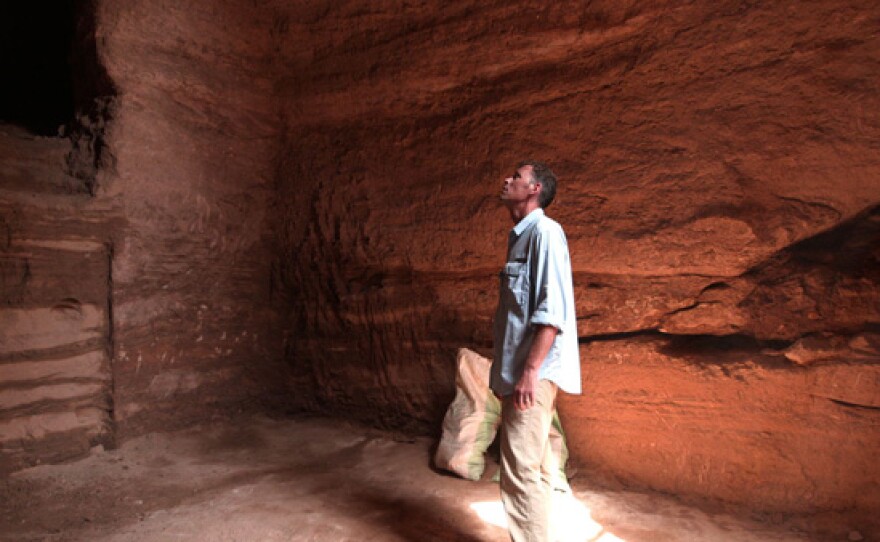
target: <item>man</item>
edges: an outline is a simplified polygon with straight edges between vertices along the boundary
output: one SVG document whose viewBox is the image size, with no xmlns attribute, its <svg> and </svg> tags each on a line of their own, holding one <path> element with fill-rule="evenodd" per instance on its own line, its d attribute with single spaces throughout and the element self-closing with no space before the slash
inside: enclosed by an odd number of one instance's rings
<svg viewBox="0 0 880 542">
<path fill-rule="evenodd" d="M 556 193 L 556 177 L 546 164 L 529 160 L 520 164 L 514 174 L 504 180 L 501 197 L 515 225 L 509 236 L 507 262 L 500 276 L 500 297 L 494 324 L 494 357 L 489 385 L 502 402 L 501 455 L 501 494 L 508 520 L 510 535 L 513 542 L 550 540 L 550 503 L 552 496 L 548 466 L 551 455 L 548 437 L 558 388 L 576 394 L 581 392 L 580 367 L 570 259 L 565 235 L 560 225 L 544 214 Z"/>
</svg>

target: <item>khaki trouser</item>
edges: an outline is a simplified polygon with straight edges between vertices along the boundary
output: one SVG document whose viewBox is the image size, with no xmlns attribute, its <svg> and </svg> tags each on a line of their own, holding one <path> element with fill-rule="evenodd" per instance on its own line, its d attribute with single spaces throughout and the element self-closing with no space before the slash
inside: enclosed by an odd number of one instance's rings
<svg viewBox="0 0 880 542">
<path fill-rule="evenodd" d="M 519 411 L 516 407 L 513 394 L 504 397 L 502 401 L 501 450 L 501 496 L 507 516 L 510 535 L 512 542 L 546 542 L 550 540 L 550 506 L 552 495 L 550 477 L 553 472 L 549 433 L 557 390 L 556 384 L 546 380 L 541 380 L 536 391 L 535 404 L 525 411 Z"/>
</svg>

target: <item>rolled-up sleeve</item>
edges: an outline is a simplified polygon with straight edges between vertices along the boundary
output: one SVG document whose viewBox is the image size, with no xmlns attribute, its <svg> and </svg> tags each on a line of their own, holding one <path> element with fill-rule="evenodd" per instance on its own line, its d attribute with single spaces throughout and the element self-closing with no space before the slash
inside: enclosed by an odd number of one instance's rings
<svg viewBox="0 0 880 542">
<path fill-rule="evenodd" d="M 565 293 L 571 280 L 571 267 L 565 234 L 560 230 L 541 231 L 537 237 L 535 246 L 536 254 L 533 255 L 535 283 L 534 287 L 535 297 L 534 310 L 529 321 L 531 325 L 549 325 L 558 329 L 561 334 L 566 327 L 567 302 Z"/>
</svg>

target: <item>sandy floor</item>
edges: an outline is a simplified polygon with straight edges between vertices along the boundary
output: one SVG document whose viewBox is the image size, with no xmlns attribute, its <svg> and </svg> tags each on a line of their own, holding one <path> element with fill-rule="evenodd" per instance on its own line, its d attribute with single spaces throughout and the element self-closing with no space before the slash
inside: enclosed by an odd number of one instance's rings
<svg viewBox="0 0 880 542">
<path fill-rule="evenodd" d="M 125 443 L 118 451 L 95 450 L 90 457 L 66 465 L 40 466 L 17 473 L 0 484 L 0 540 L 200 541 L 351 540 L 402 541 L 505 541 L 496 483 L 471 482 L 439 474 L 428 468 L 431 443 L 427 438 L 410 440 L 326 420 L 277 421 L 264 418 L 249 418 L 163 434 L 151 434 Z M 585 479 L 573 478 L 574 498 L 557 505 L 565 539 L 597 542 L 736 541 L 748 542 L 824 540 L 803 534 L 795 521 L 768 524 L 687 506 L 665 495 L 591 489 Z M 842 541 L 857 534 L 843 531 Z"/>
</svg>

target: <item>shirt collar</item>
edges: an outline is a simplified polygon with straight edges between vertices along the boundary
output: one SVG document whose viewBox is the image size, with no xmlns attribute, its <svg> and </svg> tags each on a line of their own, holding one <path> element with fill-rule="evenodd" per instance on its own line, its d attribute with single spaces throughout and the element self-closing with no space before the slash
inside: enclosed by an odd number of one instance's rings
<svg viewBox="0 0 880 542">
<path fill-rule="evenodd" d="M 512 231 L 518 238 L 527 228 L 539 220 L 539 219 L 545 215 L 543 209 L 539 207 L 531 212 L 525 217 L 520 220 L 514 227 Z"/>
</svg>

